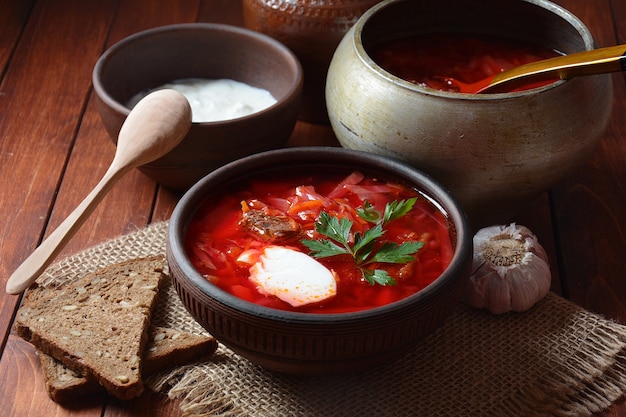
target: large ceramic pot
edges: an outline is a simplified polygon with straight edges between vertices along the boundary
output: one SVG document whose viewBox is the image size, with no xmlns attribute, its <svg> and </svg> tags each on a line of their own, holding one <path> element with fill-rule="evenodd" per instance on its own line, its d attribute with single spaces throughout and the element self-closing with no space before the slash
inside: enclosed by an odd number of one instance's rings
<svg viewBox="0 0 626 417">
<path fill-rule="evenodd" d="M 594 40 L 585 25 L 568 11 L 546 0 L 443 0 L 432 2 L 405 0 L 387 0 L 368 10 L 345 36 L 337 49 L 329 68 L 326 90 L 326 97 L 331 124 L 342 146 L 401 158 L 433 176 L 445 185 L 462 204 L 475 227 L 507 221 L 562 178 L 589 156 L 606 127 L 612 108 L 612 84 L 610 75 L 580 77 L 521 92 L 485 95 L 445 92 L 413 84 L 390 74 L 373 61 L 368 52 L 382 41 L 414 34 L 455 31 L 505 36 L 542 44 L 549 48 L 567 53 L 594 49 Z"/>
</svg>

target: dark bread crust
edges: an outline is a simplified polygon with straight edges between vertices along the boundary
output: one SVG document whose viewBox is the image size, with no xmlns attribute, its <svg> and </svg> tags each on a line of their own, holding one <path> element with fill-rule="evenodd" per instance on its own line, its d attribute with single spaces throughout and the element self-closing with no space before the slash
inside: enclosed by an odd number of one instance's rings
<svg viewBox="0 0 626 417">
<path fill-rule="evenodd" d="M 24 303 L 18 312 L 15 325 L 16 333 L 34 345 L 38 350 L 51 356 L 81 375 L 90 374 L 113 395 L 121 399 L 129 399 L 139 396 L 144 390 L 141 374 L 142 357 L 148 338 L 148 331 L 151 315 L 156 303 L 159 289 L 164 279 L 163 269 L 165 261 L 163 255 L 149 258 L 135 259 L 111 265 L 86 276 L 71 285 L 57 288 L 33 287 L 27 292 Z"/>
<path fill-rule="evenodd" d="M 151 326 L 150 330 L 149 343 L 145 352 L 144 359 L 143 376 L 149 376 L 160 371 L 178 366 L 205 358 L 212 355 L 216 350 L 218 346 L 217 340 L 211 336 L 200 335 L 186 332 L 175 329 Z"/>
<path fill-rule="evenodd" d="M 51 399 L 59 404 L 68 403 L 106 391 L 93 377 L 80 374 L 70 369 L 60 362 L 51 356 L 40 351 L 36 351 L 39 358 L 44 376 L 46 389 Z"/>
<path fill-rule="evenodd" d="M 157 372 L 207 357 L 213 354 L 217 348 L 217 342 L 213 337 L 184 332 L 175 329 L 151 326 L 149 340 L 144 357 L 143 376 L 147 377 Z M 38 351 L 37 353 L 40 359 L 45 380 L 45 385 L 51 399 L 58 403 L 67 403 L 92 395 L 103 392 L 104 388 L 89 374 L 82 375 L 73 371 L 49 355 Z"/>
</svg>

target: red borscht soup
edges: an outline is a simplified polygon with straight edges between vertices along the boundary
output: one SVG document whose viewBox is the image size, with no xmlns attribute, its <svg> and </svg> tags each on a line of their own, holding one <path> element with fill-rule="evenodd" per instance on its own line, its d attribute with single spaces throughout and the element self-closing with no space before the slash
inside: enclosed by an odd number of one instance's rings
<svg viewBox="0 0 626 417">
<path fill-rule="evenodd" d="M 330 173 L 254 178 L 219 197 L 205 200 L 190 223 L 185 239 L 186 251 L 195 268 L 213 284 L 242 299 L 271 308 L 310 313 L 345 313 L 383 306 L 414 294 L 429 285 L 447 268 L 453 256 L 453 251 L 447 215 L 423 193 L 399 184 L 372 178 L 359 172 L 354 172 L 348 175 Z M 260 286 L 259 281 L 253 278 L 268 248 L 281 251 L 308 257 L 333 276 L 335 289 L 326 299 L 296 305 Z M 389 263 L 379 259 L 358 267 L 354 257 L 345 254 L 317 258 L 310 246 L 326 241 L 331 249 L 341 245 L 322 233 L 322 223 L 345 226 L 352 223 L 346 237 L 351 248 L 359 241 L 371 253 L 381 253 L 408 245 L 418 249 L 397 263 Z M 388 221 L 364 219 L 363 213 L 387 213 L 388 206 L 396 208 L 396 216 L 391 216 Z M 391 279 L 387 284 L 368 281 L 365 276 L 373 271 L 382 272 Z M 286 266 L 295 279 L 311 269 L 304 264 Z M 376 224 L 383 224 L 370 244 L 366 246 L 364 236 L 370 236 Z M 414 203 L 409 210 L 403 204 L 408 202 Z M 279 259 L 275 261 L 286 263 L 288 259 Z M 278 275 L 285 271 L 272 271 Z M 274 278 L 270 272 L 266 278 Z"/>
<path fill-rule="evenodd" d="M 532 62 L 560 55 L 555 51 L 542 46 L 518 40 L 484 35 L 461 34 L 426 34 L 403 38 L 387 42 L 368 50 L 369 55 L 382 68 L 394 75 L 415 84 L 440 90 L 464 93 L 476 93 L 476 87 L 466 85 L 492 78 L 499 73 Z M 528 89 L 551 83 L 551 81 L 526 86 L 521 89 Z"/>
</svg>

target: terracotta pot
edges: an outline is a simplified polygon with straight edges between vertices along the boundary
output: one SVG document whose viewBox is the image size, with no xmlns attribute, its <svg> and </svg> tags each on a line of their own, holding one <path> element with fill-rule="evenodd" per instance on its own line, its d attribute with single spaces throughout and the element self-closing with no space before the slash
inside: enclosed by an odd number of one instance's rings
<svg viewBox="0 0 626 417">
<path fill-rule="evenodd" d="M 391 75 L 370 58 L 368 50 L 382 40 L 422 33 L 459 31 L 507 36 L 541 44 L 566 53 L 594 49 L 594 40 L 582 22 L 562 8 L 544 0 L 440 0 L 436 2 L 419 2 L 408 0 L 387 0 L 366 12 L 343 39 L 329 67 L 326 94 L 331 124 L 342 146 L 402 158 L 442 182 L 462 204 L 475 227 L 506 222 L 575 168 L 590 155 L 606 127 L 611 113 L 613 89 L 610 75 L 581 77 L 522 92 L 487 95 L 464 94 L 440 91 L 416 85 Z"/>
<path fill-rule="evenodd" d="M 362 13 L 380 0 L 243 0 L 244 23 L 247 28 L 267 34 L 278 40 L 290 48 L 300 60 L 304 71 L 304 79 L 303 102 L 299 118 L 306 121 L 317 123 L 328 123 L 324 94 L 326 75 L 331 58 L 341 39 Z"/>
</svg>

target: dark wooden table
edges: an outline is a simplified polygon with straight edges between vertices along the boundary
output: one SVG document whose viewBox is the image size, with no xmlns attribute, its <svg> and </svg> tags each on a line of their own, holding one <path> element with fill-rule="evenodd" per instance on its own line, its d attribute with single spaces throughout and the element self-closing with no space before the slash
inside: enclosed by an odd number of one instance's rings
<svg viewBox="0 0 626 417">
<path fill-rule="evenodd" d="M 0 0 L 0 204 L 2 219 L 0 223 L 0 322 L 1 346 L 0 375 L 0 416 L 180 416 L 177 403 L 148 392 L 134 401 L 121 402 L 104 396 L 65 410 L 48 399 L 33 348 L 15 335 L 10 328 L 21 297 L 4 294 L 6 280 L 22 261 L 73 209 L 99 180 L 113 157 L 114 150 L 96 112 L 91 84 L 91 71 L 97 59 L 106 48 L 128 35 L 155 26 L 184 22 L 217 22 L 242 25 L 241 4 L 236 0 L 104 0 L 94 1 L 54 0 Z M 598 147 L 583 166 L 544 195 L 517 220 L 534 231 L 549 252 L 554 276 L 552 290 L 588 309 L 626 324 L 626 88 L 624 74 L 614 74 L 615 104 L 612 120 Z M 160 187 L 137 170 L 122 179 L 60 256 L 65 256 L 157 221 L 168 219 L 179 196 Z M 600 47 L 626 42 L 626 2 L 622 0 L 557 0 L 560 4 L 575 13 L 591 30 Z M 291 145 L 316 144 L 336 144 L 330 127 L 299 123 L 291 139 Z M 626 416 L 626 404 L 622 398 L 601 416 Z"/>
</svg>

